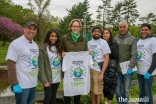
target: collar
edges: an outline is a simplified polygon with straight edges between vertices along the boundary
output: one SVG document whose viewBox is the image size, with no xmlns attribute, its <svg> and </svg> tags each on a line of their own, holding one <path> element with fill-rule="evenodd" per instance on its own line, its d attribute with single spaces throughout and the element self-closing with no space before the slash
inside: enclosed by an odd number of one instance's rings
<svg viewBox="0 0 156 104">
<path fill-rule="evenodd" d="M 73 41 L 71 34 L 70 32 L 67 36 L 67 39 L 71 41 Z M 77 41 L 77 42 L 83 40 L 83 37 L 80 33 L 80 36 Z"/>
<path fill-rule="evenodd" d="M 118 36 L 122 38 L 125 38 L 130 36 L 131 35 L 129 31 L 124 35 L 121 35 L 120 32 Z"/>
<path fill-rule="evenodd" d="M 27 39 L 26 39 L 24 35 L 20 38 L 24 39 L 22 40 L 26 42 L 26 43 L 33 43 L 33 40 L 32 41 L 32 42 L 31 42 Z"/>
<path fill-rule="evenodd" d="M 148 36 L 144 38 L 142 36 L 141 39 L 146 39 L 150 37 L 155 37 L 153 36 L 155 35 L 151 34 Z"/>
</svg>

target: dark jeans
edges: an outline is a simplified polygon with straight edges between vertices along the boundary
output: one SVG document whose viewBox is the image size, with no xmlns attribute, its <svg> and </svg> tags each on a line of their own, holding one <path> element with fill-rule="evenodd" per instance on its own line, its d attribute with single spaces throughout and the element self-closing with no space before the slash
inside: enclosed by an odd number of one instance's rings
<svg viewBox="0 0 156 104">
<path fill-rule="evenodd" d="M 145 103 L 146 102 L 146 104 L 152 104 L 153 104 L 153 100 L 152 89 L 152 84 L 154 80 L 154 76 L 150 76 L 150 78 L 148 79 L 144 79 L 144 75 L 142 75 L 138 74 L 138 79 L 140 91 L 139 97 L 142 98 L 146 98 L 144 97 L 149 98 L 145 100 L 149 100 L 148 101 L 139 102 L 139 104 L 145 104 Z"/>
<path fill-rule="evenodd" d="M 50 87 L 44 87 L 44 93 L 45 95 L 43 104 L 55 104 L 56 100 L 56 96 L 57 90 L 59 86 L 59 83 L 54 83 L 53 85 L 52 83 Z"/>
<path fill-rule="evenodd" d="M 22 92 L 20 93 L 15 93 L 16 104 L 33 104 L 35 97 L 36 91 L 36 87 L 32 87 L 34 88 L 22 89 Z"/>
<path fill-rule="evenodd" d="M 124 75 L 121 73 L 117 73 L 117 80 L 116 95 L 116 99 L 118 103 L 119 104 L 130 104 L 124 99 L 129 99 L 129 94 L 132 78 L 132 74 L 126 75 L 125 73 Z M 125 100 L 120 100 L 123 99 Z"/>
<path fill-rule="evenodd" d="M 74 96 L 74 104 L 80 104 L 80 99 L 81 95 L 78 95 Z M 64 96 L 64 104 L 70 104 L 71 98 L 70 96 Z"/>
</svg>

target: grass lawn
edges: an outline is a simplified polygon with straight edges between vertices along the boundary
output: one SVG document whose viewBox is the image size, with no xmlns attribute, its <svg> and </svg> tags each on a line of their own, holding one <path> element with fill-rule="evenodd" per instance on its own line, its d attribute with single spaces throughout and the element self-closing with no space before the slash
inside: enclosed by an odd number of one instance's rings
<svg viewBox="0 0 156 104">
<path fill-rule="evenodd" d="M 4 42 L 0 41 L 0 65 L 3 66 L 1 65 L 6 65 L 7 64 L 5 59 L 6 57 L 7 52 L 9 45 L 11 42 L 6 42 L 6 43 L 3 47 L 2 44 Z"/>
</svg>

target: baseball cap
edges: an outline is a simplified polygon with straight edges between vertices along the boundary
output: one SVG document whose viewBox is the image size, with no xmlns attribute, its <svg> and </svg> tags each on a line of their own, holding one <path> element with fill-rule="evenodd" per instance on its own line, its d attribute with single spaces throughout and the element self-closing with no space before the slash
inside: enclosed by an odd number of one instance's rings
<svg viewBox="0 0 156 104">
<path fill-rule="evenodd" d="M 25 27 L 30 27 L 28 26 L 33 25 L 37 28 L 36 22 L 35 24 L 33 21 L 29 21 L 31 22 L 27 22 L 25 25 Z"/>
</svg>

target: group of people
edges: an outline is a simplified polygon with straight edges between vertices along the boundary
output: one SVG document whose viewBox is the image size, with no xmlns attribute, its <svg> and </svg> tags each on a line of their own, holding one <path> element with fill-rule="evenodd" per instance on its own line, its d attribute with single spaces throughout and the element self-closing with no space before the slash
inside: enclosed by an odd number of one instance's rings
<svg viewBox="0 0 156 104">
<path fill-rule="evenodd" d="M 131 35 L 128 29 L 128 24 L 123 21 L 119 23 L 119 34 L 114 37 L 109 29 L 102 29 L 97 26 L 93 27 L 92 32 L 91 30 L 93 39 L 88 42 L 88 44 L 86 40 L 80 32 L 82 28 L 81 20 L 77 19 L 73 19 L 69 24 L 70 33 L 68 35 L 64 35 L 61 40 L 57 29 L 50 29 L 47 33 L 46 37 L 43 43 L 38 46 L 32 39 L 36 36 L 37 26 L 34 22 L 27 22 L 24 28 L 24 33 L 20 38 L 16 39 L 10 44 L 6 58 L 7 62 L 9 80 L 13 90 L 15 94 L 16 104 L 33 104 L 35 97 L 36 87 L 38 83 L 38 79 L 43 85 L 44 89 L 44 100 L 43 104 L 55 104 L 56 100 L 56 94 L 63 75 L 65 80 L 68 74 L 65 66 L 61 64 L 68 64 L 67 56 L 71 55 L 71 54 L 77 58 L 75 54 L 72 54 L 72 52 L 82 52 L 81 54 L 87 54 L 83 52 L 87 52 L 91 57 L 92 64 L 88 70 L 88 78 L 91 80 L 84 80 L 90 82 L 89 89 L 88 87 L 92 100 L 92 104 L 100 104 L 101 98 L 104 94 L 105 104 L 112 104 L 113 95 L 116 94 L 116 99 L 119 104 L 128 104 L 130 87 L 131 85 L 132 77 L 135 72 L 133 70 L 136 65 L 137 67 L 137 72 L 140 91 L 139 97 L 142 98 L 147 97 L 149 100 L 146 102 L 138 102 L 141 104 L 153 104 L 152 85 L 154 79 L 154 75 L 156 75 L 156 64 L 154 64 L 154 60 L 156 60 L 156 38 L 152 34 L 151 25 L 147 23 L 142 24 L 140 29 L 141 39 L 137 42 L 135 37 Z M 72 96 L 74 97 L 74 104 L 80 104 L 81 93 L 70 96 L 69 95 L 68 91 L 64 91 L 64 104 L 70 104 Z M 129 61 L 126 74 L 123 74 L 119 63 L 126 62 L 124 61 Z M 82 75 L 76 74 L 74 80 L 83 80 Z M 76 64 L 83 64 L 86 62 L 79 60 L 72 63 Z M 66 87 L 73 88 L 69 85 L 65 85 L 69 83 L 64 82 L 65 90 L 68 88 Z M 79 91 L 79 86 L 74 87 Z M 75 70 L 81 72 L 81 69 L 77 69 Z M 122 98 L 124 101 L 119 100 Z M 73 70 L 72 69 L 67 69 L 68 70 Z M 83 59 L 83 57 L 79 57 Z"/>
</svg>

